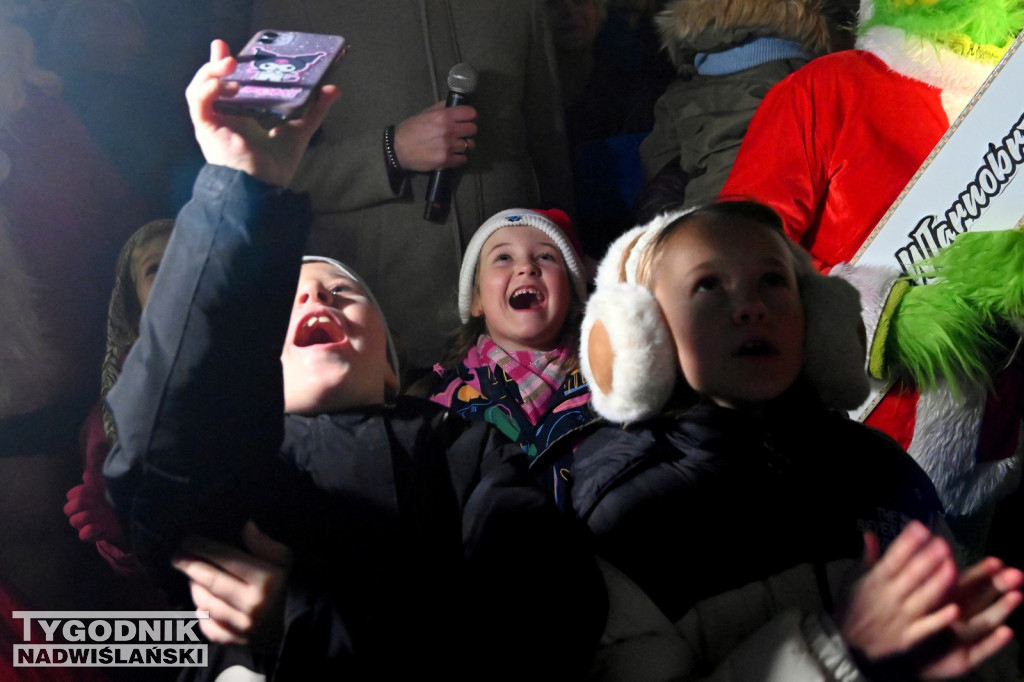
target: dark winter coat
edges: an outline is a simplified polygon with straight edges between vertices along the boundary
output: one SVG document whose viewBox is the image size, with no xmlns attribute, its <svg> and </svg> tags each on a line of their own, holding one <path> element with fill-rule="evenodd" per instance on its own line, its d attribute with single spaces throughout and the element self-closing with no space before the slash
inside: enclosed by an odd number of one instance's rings
<svg viewBox="0 0 1024 682">
<path fill-rule="evenodd" d="M 696 601 L 766 577 L 796 565 L 860 556 L 863 531 L 872 529 L 885 543 L 895 537 L 909 518 L 932 524 L 941 509 L 931 482 L 914 461 L 887 436 L 824 408 L 799 389 L 792 389 L 768 406 L 762 418 L 709 404 L 700 404 L 678 418 L 653 421 L 627 428 L 605 427 L 586 440 L 578 449 L 572 471 L 574 508 L 596 537 L 598 551 L 638 583 L 674 621 Z"/>
</svg>

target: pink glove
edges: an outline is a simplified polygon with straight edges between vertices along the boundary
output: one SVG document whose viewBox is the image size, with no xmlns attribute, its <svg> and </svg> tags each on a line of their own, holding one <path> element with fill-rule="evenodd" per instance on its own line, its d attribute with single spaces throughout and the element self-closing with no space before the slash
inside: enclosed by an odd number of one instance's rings
<svg viewBox="0 0 1024 682">
<path fill-rule="evenodd" d="M 105 482 L 102 477 L 87 471 L 83 476 L 83 483 L 71 489 L 67 494 L 67 503 L 63 509 L 73 527 L 78 531 L 79 537 L 82 541 L 95 543 L 99 552 L 117 573 L 124 575 L 130 574 L 136 570 L 136 564 L 132 556 L 120 548 L 124 543 L 124 537 L 113 509 L 105 497 Z"/>
</svg>

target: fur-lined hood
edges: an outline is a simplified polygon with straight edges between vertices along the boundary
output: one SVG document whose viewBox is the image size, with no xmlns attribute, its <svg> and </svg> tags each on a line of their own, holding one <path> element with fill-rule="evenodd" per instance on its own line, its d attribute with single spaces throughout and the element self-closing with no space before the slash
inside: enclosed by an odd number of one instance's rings
<svg viewBox="0 0 1024 682">
<path fill-rule="evenodd" d="M 753 37 L 772 36 L 800 43 L 807 52 L 816 55 L 826 53 L 829 45 L 828 25 L 821 7 L 821 0 L 672 0 L 655 19 L 662 45 L 677 68 L 688 61 L 694 52 L 718 52 Z"/>
</svg>

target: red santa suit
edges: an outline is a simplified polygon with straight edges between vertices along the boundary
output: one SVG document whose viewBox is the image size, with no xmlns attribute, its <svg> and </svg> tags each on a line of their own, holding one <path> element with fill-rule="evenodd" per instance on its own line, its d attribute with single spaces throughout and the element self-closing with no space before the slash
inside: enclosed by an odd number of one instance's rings
<svg viewBox="0 0 1024 682">
<path fill-rule="evenodd" d="M 856 50 L 833 53 L 813 61 L 774 87 L 765 98 L 752 121 L 722 196 L 747 196 L 773 206 L 783 217 L 788 234 L 810 252 L 819 268 L 826 271 L 851 259 L 990 72 L 992 64 L 982 64 L 911 36 L 896 28 L 875 26 L 859 38 Z M 866 421 L 897 439 L 931 476 L 949 515 L 971 515 L 1012 489 L 1017 484 L 1020 409 L 1008 409 L 1004 399 L 996 411 L 983 386 L 956 400 L 944 386 L 920 396 L 908 386 L 896 385 Z M 835 270 L 861 289 L 869 338 L 873 333 L 890 287 L 900 273 L 875 267 L 843 266 Z"/>
</svg>

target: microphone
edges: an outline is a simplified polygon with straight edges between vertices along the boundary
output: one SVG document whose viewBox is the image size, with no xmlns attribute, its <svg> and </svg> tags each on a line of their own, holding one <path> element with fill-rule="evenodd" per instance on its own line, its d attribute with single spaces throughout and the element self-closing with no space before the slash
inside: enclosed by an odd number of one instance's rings
<svg viewBox="0 0 1024 682">
<path fill-rule="evenodd" d="M 426 194 L 424 219 L 434 222 L 442 223 L 446 221 L 450 209 L 451 189 L 451 169 L 443 169 L 432 172 Z M 450 69 L 447 79 L 447 83 L 449 91 L 446 101 L 446 107 L 453 107 L 467 102 L 470 96 L 475 91 L 478 77 L 475 69 L 467 63 L 458 63 Z"/>
</svg>

